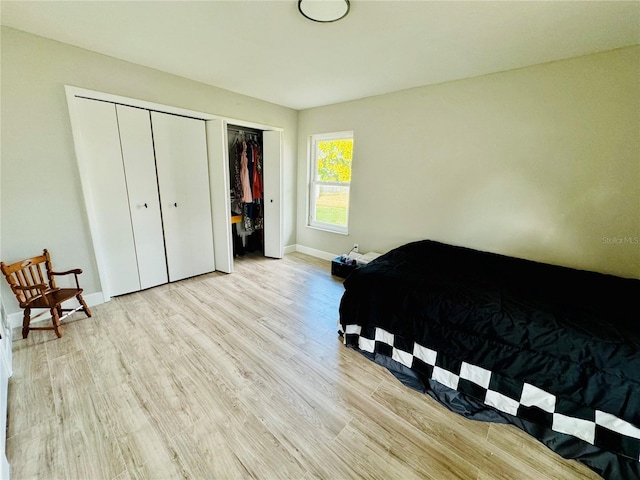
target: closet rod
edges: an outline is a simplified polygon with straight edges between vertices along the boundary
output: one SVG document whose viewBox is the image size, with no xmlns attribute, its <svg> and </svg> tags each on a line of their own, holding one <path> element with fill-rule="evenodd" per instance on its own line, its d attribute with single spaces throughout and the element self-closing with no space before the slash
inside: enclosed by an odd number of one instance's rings
<svg viewBox="0 0 640 480">
<path fill-rule="evenodd" d="M 246 134 L 256 135 L 263 134 L 261 130 L 242 129 L 237 127 L 228 127 L 228 130 L 235 133 Z"/>
</svg>

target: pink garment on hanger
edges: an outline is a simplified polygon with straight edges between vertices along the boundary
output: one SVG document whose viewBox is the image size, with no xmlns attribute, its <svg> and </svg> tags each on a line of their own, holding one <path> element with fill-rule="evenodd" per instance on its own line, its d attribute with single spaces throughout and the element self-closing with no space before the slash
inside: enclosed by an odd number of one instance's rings
<svg viewBox="0 0 640 480">
<path fill-rule="evenodd" d="M 243 147 L 241 157 L 241 176 L 242 196 L 241 201 L 245 203 L 253 203 L 251 184 L 249 177 L 248 164 L 247 149 L 247 145 L 244 140 L 242 146 Z"/>
</svg>

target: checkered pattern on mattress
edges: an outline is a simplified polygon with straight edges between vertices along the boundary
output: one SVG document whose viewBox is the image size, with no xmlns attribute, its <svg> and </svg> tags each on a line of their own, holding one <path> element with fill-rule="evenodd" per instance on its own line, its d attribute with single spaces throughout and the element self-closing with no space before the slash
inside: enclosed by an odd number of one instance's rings
<svg viewBox="0 0 640 480">
<path fill-rule="evenodd" d="M 380 328 L 363 328 L 357 325 L 346 325 L 344 332 L 344 344 L 366 352 L 384 355 L 419 373 L 423 379 L 432 379 L 450 388 L 472 397 L 502 412 L 531 421 L 560 433 L 571 435 L 599 447 L 640 462 L 640 428 L 611 414 L 567 401 L 528 383 L 512 379 L 475 365 L 446 356 L 442 353 L 406 340 Z"/>
</svg>

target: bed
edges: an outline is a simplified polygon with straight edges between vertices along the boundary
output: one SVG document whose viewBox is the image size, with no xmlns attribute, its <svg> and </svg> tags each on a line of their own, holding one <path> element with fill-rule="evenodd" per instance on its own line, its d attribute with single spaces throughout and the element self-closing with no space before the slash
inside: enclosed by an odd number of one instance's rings
<svg viewBox="0 0 640 480">
<path fill-rule="evenodd" d="M 528 432 L 564 457 L 578 459 L 606 479 L 640 479 L 640 326 L 638 311 L 640 281 L 525 260 L 426 240 L 402 245 L 353 272 L 344 281 L 345 290 L 340 303 L 340 326 L 345 344 L 389 369 L 405 385 L 428 394 L 460 414 L 480 420 L 511 423 Z"/>
</svg>

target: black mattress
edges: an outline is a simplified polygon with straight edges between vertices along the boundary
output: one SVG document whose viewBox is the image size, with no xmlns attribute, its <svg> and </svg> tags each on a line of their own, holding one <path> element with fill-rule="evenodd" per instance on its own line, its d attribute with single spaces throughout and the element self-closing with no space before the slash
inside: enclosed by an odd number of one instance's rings
<svg viewBox="0 0 640 480">
<path fill-rule="evenodd" d="M 640 473 L 640 323 L 637 316 L 640 281 L 524 260 L 426 240 L 408 244 L 393 250 L 352 273 L 344 282 L 345 290 L 340 306 L 340 318 L 345 344 L 370 356 L 384 359 L 379 363 L 405 368 L 424 386 L 434 381 L 504 414 L 601 450 L 608 459 L 607 465 L 587 464 L 603 476 L 614 478 L 623 471 L 625 476 Z M 622 467 L 611 467 L 611 455 L 620 460 Z"/>
</svg>

